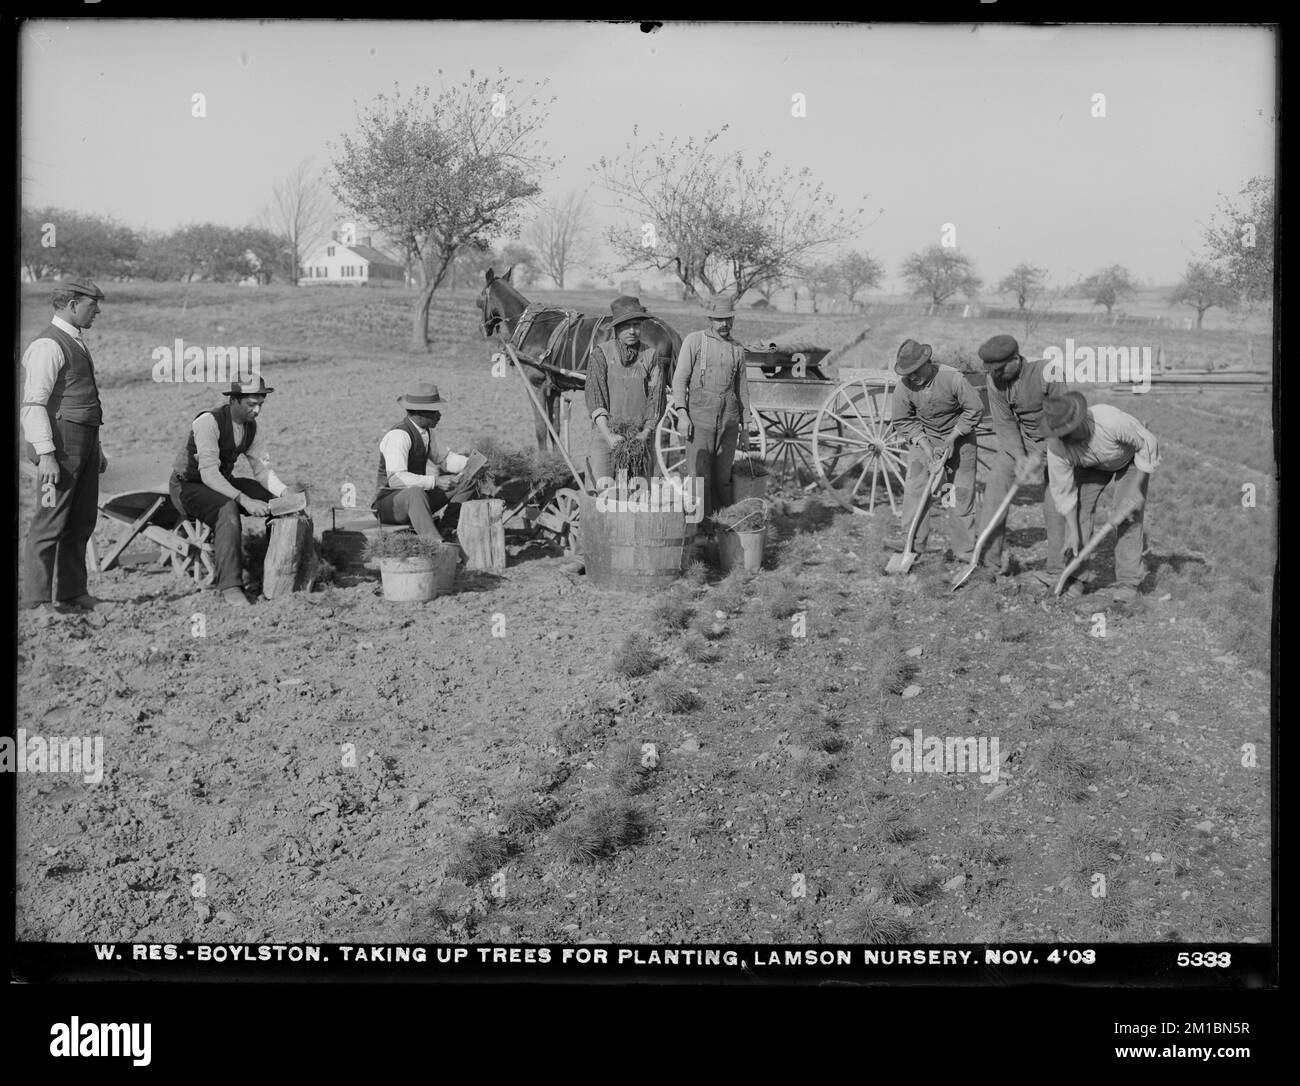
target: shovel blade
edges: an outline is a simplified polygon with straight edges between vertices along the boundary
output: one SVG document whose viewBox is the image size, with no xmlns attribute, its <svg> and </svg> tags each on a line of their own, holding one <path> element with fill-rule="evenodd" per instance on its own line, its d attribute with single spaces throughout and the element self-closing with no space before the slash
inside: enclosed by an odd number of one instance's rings
<svg viewBox="0 0 1300 1086">
<path fill-rule="evenodd" d="M 910 571 L 917 557 L 916 553 L 904 553 L 891 556 L 886 567 L 886 574 L 906 574 Z"/>
<path fill-rule="evenodd" d="M 950 590 L 954 592 L 962 586 L 973 573 L 977 567 L 972 563 L 953 583 Z"/>
</svg>

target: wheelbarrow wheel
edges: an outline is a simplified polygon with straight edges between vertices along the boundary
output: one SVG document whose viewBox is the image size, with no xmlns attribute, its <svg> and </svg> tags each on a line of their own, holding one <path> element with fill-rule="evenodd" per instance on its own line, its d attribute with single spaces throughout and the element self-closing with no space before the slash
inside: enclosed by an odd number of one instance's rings
<svg viewBox="0 0 1300 1086">
<path fill-rule="evenodd" d="M 216 580 L 215 560 L 211 529 L 206 523 L 194 519 L 181 521 L 177 526 L 176 533 L 185 545 L 185 552 L 174 551 L 171 556 L 172 570 L 179 575 L 191 577 L 200 587 L 210 587 Z"/>
<path fill-rule="evenodd" d="M 580 497 L 576 489 L 564 488 L 557 491 L 551 501 L 547 503 L 537 521 L 538 525 L 551 535 L 562 548 L 566 556 L 576 556 L 581 550 L 579 531 L 580 505 Z"/>
</svg>

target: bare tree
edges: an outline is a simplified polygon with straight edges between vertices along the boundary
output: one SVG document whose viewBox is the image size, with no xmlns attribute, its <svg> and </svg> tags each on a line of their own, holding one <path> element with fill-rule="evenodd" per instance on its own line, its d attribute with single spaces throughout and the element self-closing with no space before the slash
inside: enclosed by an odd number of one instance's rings
<svg viewBox="0 0 1300 1086">
<path fill-rule="evenodd" d="M 954 294 L 960 292 L 969 299 L 976 295 L 983 281 L 975 272 L 973 260 L 955 248 L 935 244 L 906 258 L 900 271 L 914 294 L 930 297 L 934 305 L 941 305 Z"/>
<path fill-rule="evenodd" d="M 1101 305 L 1106 308 L 1107 316 L 1111 316 L 1114 307 L 1120 298 L 1134 294 L 1137 290 L 1127 269 L 1119 265 L 1114 265 L 1097 272 L 1083 280 L 1077 288 L 1077 295 L 1091 299 L 1094 305 Z"/>
<path fill-rule="evenodd" d="M 996 292 L 1002 294 L 1013 294 L 1017 295 L 1018 309 L 1025 310 L 1033 298 L 1042 293 L 1046 274 L 1046 270 L 1023 261 L 997 283 Z"/>
<path fill-rule="evenodd" d="M 1235 205 L 1223 198 L 1215 220 L 1207 230 L 1205 240 L 1217 281 L 1229 283 L 1245 307 L 1271 302 L 1273 295 L 1276 198 L 1274 181 L 1258 175 L 1245 184 L 1240 193 L 1245 202 Z"/>
<path fill-rule="evenodd" d="M 812 304 L 814 313 L 819 312 L 818 300 L 832 297 L 843 289 L 843 282 L 836 262 L 824 262 L 811 265 L 800 270 L 800 278 Z"/>
<path fill-rule="evenodd" d="M 1234 307 L 1238 300 L 1240 292 L 1223 274 L 1205 262 L 1190 262 L 1181 281 L 1174 289 L 1169 298 L 1171 304 L 1188 304 L 1197 312 L 1196 327 L 1199 331 L 1202 327 L 1203 315 L 1208 309 L 1216 306 L 1227 309 Z"/>
<path fill-rule="evenodd" d="M 297 286 L 303 262 L 319 244 L 328 238 L 331 224 L 334 218 L 334 204 L 324 181 L 312 167 L 310 157 L 302 160 L 286 178 L 273 186 L 271 202 L 264 208 L 259 217 L 261 224 L 278 238 L 283 249 L 286 279 Z"/>
<path fill-rule="evenodd" d="M 622 157 L 602 158 L 592 168 L 625 218 L 624 226 L 612 228 L 607 236 L 624 269 L 653 268 L 675 274 L 693 295 L 729 293 L 736 298 L 811 261 L 822 247 L 857 232 L 854 213 L 836 209 L 834 197 L 807 170 L 776 169 L 769 151 L 747 161 L 742 152 L 724 153 L 715 146 L 725 128 L 700 140 L 660 137 L 649 147 L 640 146 L 636 127 Z"/>
<path fill-rule="evenodd" d="M 590 213 L 584 193 L 571 190 L 562 197 L 553 198 L 546 203 L 525 234 L 525 239 L 536 254 L 542 270 L 552 279 L 558 289 L 564 289 L 566 273 L 575 265 L 589 261 L 592 254 L 588 232 L 590 227 Z"/>
<path fill-rule="evenodd" d="M 844 292 L 851 305 L 855 302 L 855 297 L 859 291 L 877 287 L 882 283 L 885 270 L 883 264 L 865 252 L 849 252 L 840 256 L 834 263 L 834 268 Z"/>
<path fill-rule="evenodd" d="M 334 191 L 342 204 L 407 248 L 417 259 L 421 288 L 413 314 L 412 347 L 428 349 L 428 317 L 433 297 L 459 251 L 466 245 L 485 246 L 492 235 L 516 236 L 526 203 L 541 190 L 536 177 L 554 163 L 539 152 L 539 133 L 554 99 L 544 102 L 525 83 L 499 73 L 496 78 L 476 77 L 472 70 L 467 80 L 434 96 L 428 88 L 418 88 L 409 98 L 380 96 L 359 118 L 360 132 L 344 138 L 335 163 Z"/>
</svg>

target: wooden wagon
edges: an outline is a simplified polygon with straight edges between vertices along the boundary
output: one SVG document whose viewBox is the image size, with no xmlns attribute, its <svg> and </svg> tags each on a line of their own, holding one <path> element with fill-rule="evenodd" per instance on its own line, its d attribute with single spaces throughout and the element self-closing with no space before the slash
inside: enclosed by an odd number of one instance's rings
<svg viewBox="0 0 1300 1086">
<path fill-rule="evenodd" d="M 809 490 L 819 485 L 838 503 L 856 514 L 871 514 L 887 503 L 892 514 L 900 516 L 908 450 L 892 419 L 892 404 L 897 375 L 889 368 L 840 368 L 830 377 L 832 350 L 821 346 L 774 343 L 746 348 L 751 418 L 748 422 L 751 444 L 778 475 L 792 476 Z M 656 434 L 656 453 L 665 476 L 680 477 L 686 448 L 666 415 Z M 988 471 L 992 446 L 984 372 L 963 374 L 979 392 L 985 415 L 976 433 L 982 471 Z"/>
</svg>

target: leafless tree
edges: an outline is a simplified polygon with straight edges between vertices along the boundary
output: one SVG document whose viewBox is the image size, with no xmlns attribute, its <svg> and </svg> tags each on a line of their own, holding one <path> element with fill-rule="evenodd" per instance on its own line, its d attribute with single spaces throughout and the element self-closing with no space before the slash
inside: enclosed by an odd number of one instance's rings
<svg viewBox="0 0 1300 1086">
<path fill-rule="evenodd" d="M 622 156 L 601 159 L 592 168 L 624 217 L 624 225 L 611 229 L 607 238 L 625 268 L 653 268 L 675 274 L 693 295 L 730 293 L 736 299 L 765 282 L 775 280 L 814 260 L 820 248 L 857 233 L 861 207 L 849 212 L 835 207 L 835 199 L 807 170 L 777 169 L 769 151 L 747 160 L 743 152 L 725 153 L 716 146 L 725 128 L 702 138 L 668 139 L 661 134 L 650 147 L 640 145 L 636 128 Z"/>
<path fill-rule="evenodd" d="M 259 216 L 262 225 L 278 238 L 285 251 L 285 278 L 296 286 L 300 278 L 302 263 L 318 245 L 326 240 L 335 217 L 334 202 L 323 179 L 312 167 L 310 158 L 305 158 L 285 179 L 273 185 L 271 201 Z"/>
<path fill-rule="evenodd" d="M 525 238 L 538 258 L 541 268 L 554 282 L 558 289 L 564 289 L 566 273 L 576 265 L 583 264 L 591 259 L 592 253 L 589 235 L 590 213 L 584 193 L 571 190 L 563 196 L 551 199 L 544 206 L 525 234 Z"/>
</svg>

